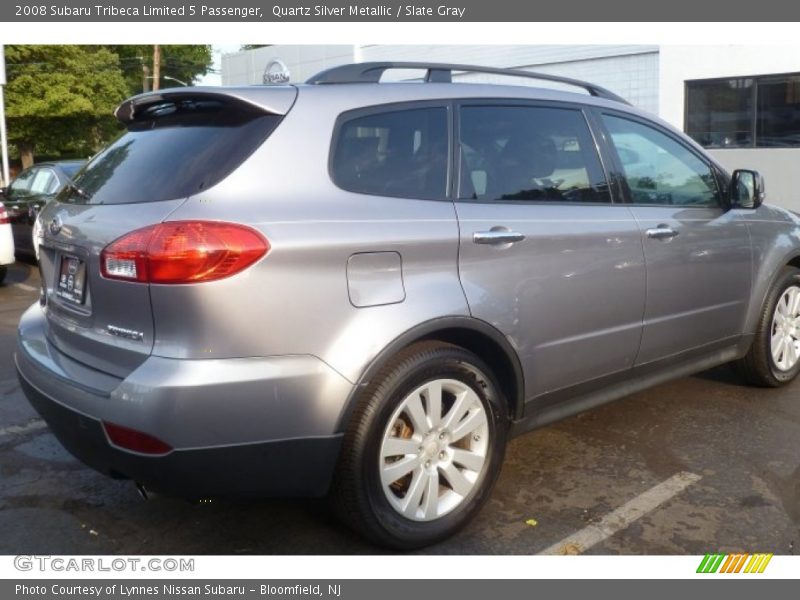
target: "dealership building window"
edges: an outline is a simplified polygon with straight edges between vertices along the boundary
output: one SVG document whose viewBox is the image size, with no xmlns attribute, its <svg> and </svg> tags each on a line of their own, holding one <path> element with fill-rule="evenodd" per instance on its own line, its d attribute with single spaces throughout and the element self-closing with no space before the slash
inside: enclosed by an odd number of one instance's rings
<svg viewBox="0 0 800 600">
<path fill-rule="evenodd" d="M 800 73 L 789 74 L 690 81 L 686 82 L 686 132 L 705 148 L 800 148 Z"/>
</svg>

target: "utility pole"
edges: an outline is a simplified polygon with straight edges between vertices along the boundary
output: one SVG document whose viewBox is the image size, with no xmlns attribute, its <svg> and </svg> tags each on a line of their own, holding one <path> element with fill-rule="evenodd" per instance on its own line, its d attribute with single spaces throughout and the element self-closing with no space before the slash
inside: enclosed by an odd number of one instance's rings
<svg viewBox="0 0 800 600">
<path fill-rule="evenodd" d="M 2 154 L 2 181 L 3 186 L 6 187 L 10 182 L 6 128 L 5 113 L 4 88 L 6 84 L 5 63 L 4 46 L 0 43 L 0 151 Z"/>
<path fill-rule="evenodd" d="M 145 61 L 144 57 L 142 57 L 142 91 L 147 93 L 150 89 L 150 69 L 148 65 Z"/>
<path fill-rule="evenodd" d="M 160 86 L 160 76 L 161 58 L 161 54 L 160 45 L 154 45 L 153 50 L 153 84 L 152 89 L 155 91 L 159 90 Z"/>
</svg>

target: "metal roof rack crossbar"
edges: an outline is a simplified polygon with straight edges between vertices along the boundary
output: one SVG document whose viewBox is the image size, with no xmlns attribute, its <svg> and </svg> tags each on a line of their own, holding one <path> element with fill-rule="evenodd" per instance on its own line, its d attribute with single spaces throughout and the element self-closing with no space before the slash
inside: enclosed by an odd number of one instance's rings
<svg viewBox="0 0 800 600">
<path fill-rule="evenodd" d="M 306 83 L 315 84 L 379 83 L 384 73 L 388 70 L 408 69 L 426 71 L 424 82 L 435 83 L 451 83 L 453 72 L 483 73 L 555 82 L 581 88 L 593 96 L 627 104 L 630 104 L 625 99 L 602 87 L 585 81 L 548 74 L 532 72 L 516 69 L 507 69 L 472 65 L 411 62 L 366 62 L 337 66 L 323 71 L 311 77 Z"/>
</svg>

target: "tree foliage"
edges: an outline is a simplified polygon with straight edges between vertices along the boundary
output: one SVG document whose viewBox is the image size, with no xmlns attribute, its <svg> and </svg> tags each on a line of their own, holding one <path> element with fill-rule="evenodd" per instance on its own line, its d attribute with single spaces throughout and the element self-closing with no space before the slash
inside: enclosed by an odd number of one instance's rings
<svg viewBox="0 0 800 600">
<path fill-rule="evenodd" d="M 113 115 L 114 108 L 127 97 L 143 91 L 143 65 L 152 65 L 153 46 L 25 45 L 10 45 L 5 47 L 8 84 L 6 88 L 6 111 L 9 142 L 26 167 L 32 162 L 34 153 L 52 156 L 89 156 L 104 146 L 121 130 Z M 212 61 L 211 47 L 203 45 L 185 46 L 164 45 L 162 49 L 161 73 L 190 84 L 209 71 Z M 162 80 L 162 88 L 179 84 Z"/>
<path fill-rule="evenodd" d="M 51 154 L 89 155 L 98 149 L 117 130 L 112 111 L 127 92 L 119 66 L 118 56 L 106 48 L 97 46 L 10 45 L 5 48 L 8 83 L 6 89 L 6 110 L 9 142 L 15 146 L 25 162 L 30 162 L 34 151 Z"/>
</svg>

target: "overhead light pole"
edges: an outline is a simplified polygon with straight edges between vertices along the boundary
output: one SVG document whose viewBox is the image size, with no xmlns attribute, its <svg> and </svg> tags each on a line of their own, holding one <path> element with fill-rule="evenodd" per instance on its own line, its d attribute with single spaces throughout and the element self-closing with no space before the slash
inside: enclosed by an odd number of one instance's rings
<svg viewBox="0 0 800 600">
<path fill-rule="evenodd" d="M 190 84 L 179 79 L 166 75 L 161 75 L 161 79 L 166 80 L 173 81 L 189 88 Z M 149 80 L 151 79 L 155 80 L 155 76 L 146 76 L 145 79 Z M 158 89 L 155 85 L 154 90 Z"/>
<path fill-rule="evenodd" d="M 0 144 L 2 155 L 2 175 L 3 187 L 8 186 L 10 180 L 8 154 L 5 114 L 4 88 L 6 83 L 4 46 L 0 43 Z"/>
</svg>

